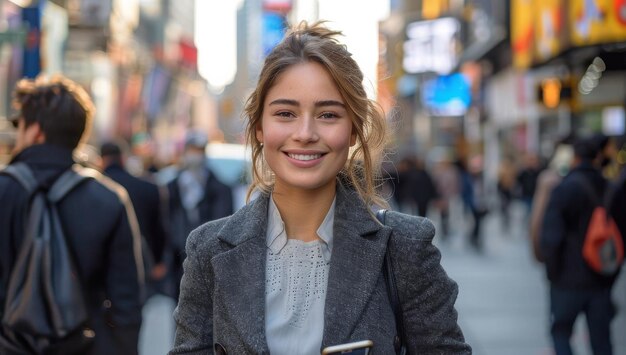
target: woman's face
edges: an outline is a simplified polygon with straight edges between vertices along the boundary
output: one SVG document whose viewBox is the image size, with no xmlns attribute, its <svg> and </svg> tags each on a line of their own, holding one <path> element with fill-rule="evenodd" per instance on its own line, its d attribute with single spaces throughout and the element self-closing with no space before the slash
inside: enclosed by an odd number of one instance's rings
<svg viewBox="0 0 626 355">
<path fill-rule="evenodd" d="M 315 62 L 307 62 L 291 66 L 279 76 L 265 98 L 261 123 L 256 132 L 257 139 L 263 143 L 264 158 L 276 176 L 275 189 L 295 189 L 314 190 L 334 185 L 337 174 L 343 167 L 348 157 L 350 146 L 355 144 L 356 136 L 353 132 L 350 114 L 340 93 L 330 75 L 323 66 Z"/>
</svg>

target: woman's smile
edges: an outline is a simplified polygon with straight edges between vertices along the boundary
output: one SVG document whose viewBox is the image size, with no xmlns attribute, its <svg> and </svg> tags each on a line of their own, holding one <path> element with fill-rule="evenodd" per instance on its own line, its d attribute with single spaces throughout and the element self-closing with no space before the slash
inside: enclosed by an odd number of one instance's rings
<svg viewBox="0 0 626 355">
<path fill-rule="evenodd" d="M 350 148 L 355 143 L 355 135 L 352 129 L 351 113 L 347 108 L 334 80 L 323 66 L 315 62 L 305 62 L 291 67 L 279 75 L 265 100 L 262 122 L 257 131 L 257 139 L 264 144 L 263 151 L 264 157 L 276 178 L 275 188 L 314 190 L 325 187 L 334 192 L 335 179 L 340 170 L 345 167 Z"/>
</svg>

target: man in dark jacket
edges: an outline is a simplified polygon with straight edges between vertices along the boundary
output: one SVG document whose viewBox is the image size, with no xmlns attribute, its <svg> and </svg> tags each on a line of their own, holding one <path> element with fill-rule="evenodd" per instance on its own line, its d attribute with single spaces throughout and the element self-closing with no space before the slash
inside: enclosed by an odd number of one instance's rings
<svg viewBox="0 0 626 355">
<path fill-rule="evenodd" d="M 406 213 L 427 217 L 429 204 L 438 197 L 438 191 L 429 172 L 427 171 L 423 160 L 415 156 L 407 156 L 400 163 L 401 170 L 399 171 L 397 191 L 398 198 L 402 201 L 401 205 Z"/>
<path fill-rule="evenodd" d="M 207 166 L 206 161 L 205 150 L 208 140 L 204 133 L 197 131 L 192 131 L 187 134 L 182 160 L 182 168 L 175 179 L 168 184 L 169 203 L 168 207 L 172 258 L 173 297 L 178 300 L 179 286 L 183 271 L 182 264 L 185 257 L 185 243 L 190 232 L 197 227 L 206 222 L 224 217 L 233 213 L 233 200 L 232 189 L 217 179 Z"/>
<path fill-rule="evenodd" d="M 610 212 L 614 219 L 619 230 L 624 238 L 626 235 L 626 168 L 623 168 L 615 184 L 614 190 L 610 200 Z"/>
<path fill-rule="evenodd" d="M 143 251 L 144 261 L 148 268 L 146 276 L 148 281 L 149 293 L 155 292 L 158 281 L 162 279 L 167 269 L 163 261 L 163 255 L 166 241 L 162 215 L 161 194 L 157 185 L 141 178 L 133 176 L 125 169 L 121 146 L 114 142 L 105 142 L 101 147 L 100 152 L 102 163 L 103 173 L 125 188 L 132 203 L 143 239 L 147 244 L 147 250 Z"/>
<path fill-rule="evenodd" d="M 614 314 L 611 298 L 611 291 L 616 275 L 604 276 L 594 272 L 582 258 L 582 248 L 587 228 L 594 206 L 585 193 L 579 179 L 585 179 L 594 190 L 601 201 L 609 184 L 599 171 L 602 156 L 596 140 L 587 138 L 579 141 L 574 145 L 574 168 L 554 189 L 549 200 L 542 226 L 540 237 L 541 252 L 544 257 L 550 286 L 551 314 L 551 332 L 556 354 L 571 354 L 570 339 L 577 315 L 584 312 L 587 320 L 590 341 L 594 354 L 612 355 L 610 335 L 610 324 Z"/>
<path fill-rule="evenodd" d="M 71 191 L 57 205 L 68 244 L 75 259 L 84 291 L 93 331 L 89 336 L 95 336 L 95 342 L 89 354 L 136 354 L 141 317 L 143 274 L 141 267 L 141 245 L 135 217 L 126 194 L 120 186 L 94 172 L 95 177 L 84 182 Z M 16 104 L 19 114 L 14 123 L 17 128 L 15 154 L 10 164 L 25 163 L 33 172 L 39 185 L 44 189 L 49 188 L 56 178 L 73 165 L 73 150 L 79 145 L 90 125 L 94 106 L 84 90 L 74 83 L 59 76 L 49 80 L 24 80 L 18 83 L 15 94 Z M 19 183 L 10 176 L 0 174 L 0 272 L 0 305 L 4 305 L 7 292 L 7 284 L 24 236 L 25 213 L 28 209 L 29 197 Z M 13 354 L 3 346 L 0 342 L 0 354 Z M 61 354 L 72 354 L 61 349 Z M 0 330 L 0 341 L 4 337 Z"/>
</svg>

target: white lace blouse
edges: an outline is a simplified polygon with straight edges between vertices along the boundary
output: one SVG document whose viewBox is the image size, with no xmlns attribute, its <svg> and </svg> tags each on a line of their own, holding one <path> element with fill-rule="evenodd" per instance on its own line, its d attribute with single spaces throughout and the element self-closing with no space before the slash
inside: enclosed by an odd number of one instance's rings
<svg viewBox="0 0 626 355">
<path fill-rule="evenodd" d="M 324 309 L 332 244 L 335 201 L 331 206 L 324 220 L 317 231 L 320 240 L 308 242 L 288 238 L 279 212 L 271 197 L 268 212 L 266 277 L 265 294 L 266 301 L 265 318 L 265 330 L 270 354 L 320 354 L 324 324 Z"/>
</svg>

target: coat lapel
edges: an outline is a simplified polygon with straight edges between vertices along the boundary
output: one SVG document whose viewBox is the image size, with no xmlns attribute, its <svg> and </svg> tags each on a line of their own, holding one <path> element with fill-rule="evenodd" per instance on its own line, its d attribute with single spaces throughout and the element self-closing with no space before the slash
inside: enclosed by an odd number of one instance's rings
<svg viewBox="0 0 626 355">
<path fill-rule="evenodd" d="M 355 193 L 338 184 L 332 254 L 328 282 L 325 310 L 325 318 L 323 342 L 323 347 L 339 344 L 347 341 L 355 328 L 381 274 L 382 266 L 387 243 L 391 229 L 379 225 L 374 217 L 370 217 L 367 207 Z"/>
<path fill-rule="evenodd" d="M 334 227 L 333 246 L 325 306 L 323 347 L 341 343 L 348 340 L 363 312 L 381 274 L 383 260 L 391 228 L 381 227 L 369 213 L 367 207 L 354 192 L 338 184 Z M 265 288 L 267 212 L 268 196 L 263 195 L 244 207 L 233 215 L 218 234 L 218 238 L 233 248 L 216 256 L 211 261 L 215 274 L 215 301 L 217 307 L 223 306 L 227 317 L 232 320 L 242 340 L 254 347 L 254 353 L 268 353 L 268 348 L 265 333 Z"/>
<path fill-rule="evenodd" d="M 266 243 L 265 232 L 267 224 L 267 196 L 261 196 L 233 215 L 218 234 L 219 239 L 231 245 L 232 249 L 220 254 L 211 260 L 212 265 L 215 272 L 215 297 L 216 307 L 223 307 L 228 319 L 232 321 L 244 343 L 251 345 L 255 353 L 268 353 L 268 348 L 265 333 L 265 283 Z"/>
</svg>

